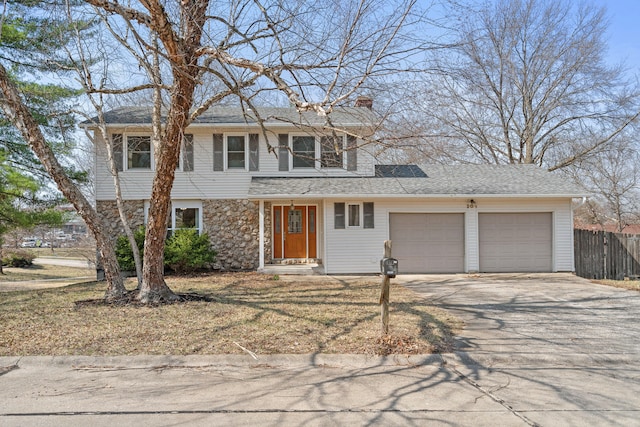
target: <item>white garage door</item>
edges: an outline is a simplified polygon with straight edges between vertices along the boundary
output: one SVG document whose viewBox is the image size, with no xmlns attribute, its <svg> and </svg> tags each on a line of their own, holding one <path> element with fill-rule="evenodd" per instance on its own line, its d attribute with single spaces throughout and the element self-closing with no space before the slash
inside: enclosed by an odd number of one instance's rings
<svg viewBox="0 0 640 427">
<path fill-rule="evenodd" d="M 415 214 L 395 213 L 390 215 L 390 238 L 392 242 L 392 256 L 398 259 L 400 273 L 451 273 L 464 271 L 464 214 Z"/>
<path fill-rule="evenodd" d="M 480 213 L 479 218 L 479 259 L 481 272 L 552 272 L 552 213 Z"/>
</svg>

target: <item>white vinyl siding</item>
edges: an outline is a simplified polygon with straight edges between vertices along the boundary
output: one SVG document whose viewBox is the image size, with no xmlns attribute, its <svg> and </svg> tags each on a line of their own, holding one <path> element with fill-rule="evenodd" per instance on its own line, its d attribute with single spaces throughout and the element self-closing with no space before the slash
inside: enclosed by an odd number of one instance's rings
<svg viewBox="0 0 640 427">
<path fill-rule="evenodd" d="M 303 168 L 295 170 L 278 171 L 279 156 L 269 152 L 263 139 L 259 139 L 257 152 L 251 146 L 252 142 L 250 137 L 249 144 L 249 170 L 214 171 L 214 134 L 227 134 L 240 133 L 243 129 L 209 129 L 198 127 L 187 131 L 193 135 L 193 171 L 188 172 L 177 169 L 172 194 L 172 198 L 197 199 L 246 198 L 252 176 L 352 176 L 373 174 L 373 157 L 365 153 L 359 153 L 357 171 L 348 171 L 343 168 Z M 153 174 L 152 169 L 137 169 L 132 171 L 125 170 L 120 175 L 124 200 L 149 199 Z M 101 144 L 97 146 L 96 169 L 96 200 L 115 200 L 113 181 L 107 164 L 105 147 Z M 269 143 L 274 147 L 278 147 L 278 130 L 274 135 L 270 135 Z M 137 135 L 141 135 L 141 129 L 129 129 Z M 126 133 L 116 130 L 113 134 L 121 134 L 126 138 Z M 258 162 L 252 167 L 252 156 Z"/>
<path fill-rule="evenodd" d="M 467 208 L 467 199 L 374 200 L 375 220 L 375 229 L 354 228 L 343 230 L 334 230 L 333 199 L 325 204 L 325 218 L 327 222 L 323 263 L 327 274 L 370 273 L 379 273 L 379 262 L 382 257 L 384 241 L 390 238 L 389 221 L 391 213 L 457 213 L 464 214 L 464 272 L 478 272 L 479 265 L 478 215 L 487 212 L 513 213 L 518 212 L 552 212 L 552 271 L 573 271 L 573 236 L 571 202 L 570 198 L 560 199 L 481 199 L 477 200 L 477 208 Z M 392 240 L 392 256 L 395 245 Z M 402 264 L 399 264 L 400 271 L 402 275 Z"/>
<path fill-rule="evenodd" d="M 332 200 L 326 200 L 323 207 L 324 217 L 324 233 L 322 258 L 325 272 L 329 274 L 352 273 L 376 273 L 380 271 L 379 262 L 384 252 L 384 241 L 388 239 L 386 227 L 379 226 L 384 220 L 385 212 L 378 208 L 378 201 L 373 203 L 373 212 L 376 223 L 376 228 L 350 227 L 335 229 L 335 220 L 334 203 L 343 203 Z M 344 203 L 346 213 L 346 206 L 349 202 Z"/>
</svg>

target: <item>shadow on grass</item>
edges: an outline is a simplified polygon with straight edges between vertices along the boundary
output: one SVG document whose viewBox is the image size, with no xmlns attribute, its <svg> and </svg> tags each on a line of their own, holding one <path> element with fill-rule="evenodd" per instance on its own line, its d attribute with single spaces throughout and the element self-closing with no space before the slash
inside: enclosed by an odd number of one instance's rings
<svg viewBox="0 0 640 427">
<path fill-rule="evenodd" d="M 383 336 L 381 332 L 379 297 L 379 285 L 376 277 L 347 279 L 330 277 L 310 278 L 305 277 L 274 280 L 270 277 L 253 273 L 199 275 L 186 278 L 172 276 L 169 283 L 174 292 L 181 297 L 178 301 L 143 306 L 158 308 L 176 306 L 187 316 L 200 317 L 199 326 L 217 337 L 240 336 L 243 348 L 259 348 L 266 353 L 312 353 L 317 352 L 340 353 L 345 352 L 383 355 L 396 354 L 420 354 L 446 351 L 451 348 L 453 328 L 446 318 L 440 319 L 426 302 L 411 291 L 398 287 L 391 297 L 390 308 L 390 335 Z M 93 306 L 142 306 L 136 299 L 136 291 L 131 291 L 121 300 L 117 302 L 93 299 L 74 302 L 77 310 Z M 294 347 L 284 347 L 282 343 L 294 343 Z"/>
</svg>

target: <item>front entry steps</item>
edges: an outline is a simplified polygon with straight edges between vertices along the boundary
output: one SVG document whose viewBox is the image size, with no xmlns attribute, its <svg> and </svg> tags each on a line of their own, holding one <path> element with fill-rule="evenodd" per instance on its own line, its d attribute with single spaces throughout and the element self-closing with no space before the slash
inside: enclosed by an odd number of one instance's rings
<svg viewBox="0 0 640 427">
<path fill-rule="evenodd" d="M 258 268 L 257 272 L 272 275 L 324 275 L 324 268 L 319 260 L 311 259 L 276 259 L 271 264 L 267 264 L 262 268 Z"/>
</svg>

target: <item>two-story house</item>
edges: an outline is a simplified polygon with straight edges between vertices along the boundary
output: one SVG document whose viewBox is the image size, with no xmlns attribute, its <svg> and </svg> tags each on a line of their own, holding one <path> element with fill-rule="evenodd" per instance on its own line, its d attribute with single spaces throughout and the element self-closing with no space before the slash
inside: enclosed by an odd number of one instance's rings
<svg viewBox="0 0 640 427">
<path fill-rule="evenodd" d="M 332 113 L 332 125 L 344 132 L 327 130 L 324 119 L 311 112 L 301 114 L 291 108 L 266 108 L 259 111 L 264 126 L 260 126 L 251 111 L 243 112 L 238 108 L 212 108 L 187 127 L 174 184 L 169 229 L 190 227 L 209 234 L 221 269 L 260 270 L 275 262 L 316 262 L 326 274 L 377 273 L 385 239 L 393 240 L 393 256 L 399 259 L 402 273 L 500 272 L 505 271 L 573 271 L 572 198 L 583 197 L 583 192 L 568 181 L 532 165 L 521 166 L 469 165 L 448 166 L 426 165 L 376 165 L 375 147 L 358 137 L 372 132 L 375 119 L 366 101 L 363 106 L 338 109 Z M 145 223 L 151 189 L 154 161 L 149 108 L 129 108 L 113 109 L 105 118 L 112 137 L 127 214 L 133 226 Z M 98 211 L 109 219 L 114 234 L 121 234 L 112 179 L 107 165 L 104 144 L 98 139 L 96 150 L 96 195 Z"/>
</svg>

